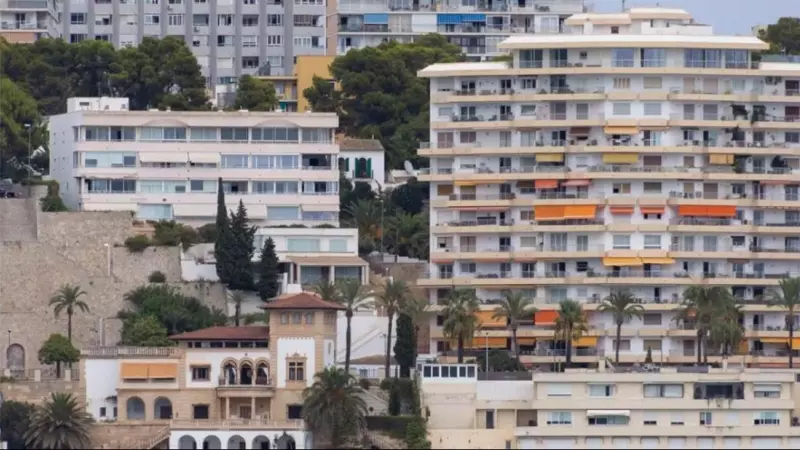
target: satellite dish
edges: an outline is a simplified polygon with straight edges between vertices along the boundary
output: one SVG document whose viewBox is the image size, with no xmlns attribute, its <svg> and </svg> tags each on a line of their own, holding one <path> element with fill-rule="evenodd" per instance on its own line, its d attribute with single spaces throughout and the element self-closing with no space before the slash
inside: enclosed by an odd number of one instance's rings
<svg viewBox="0 0 800 450">
<path fill-rule="evenodd" d="M 405 162 L 404 160 L 404 167 L 407 174 L 412 177 L 417 177 L 418 173 L 418 171 L 414 169 L 413 165 L 410 161 L 406 160 Z"/>
</svg>

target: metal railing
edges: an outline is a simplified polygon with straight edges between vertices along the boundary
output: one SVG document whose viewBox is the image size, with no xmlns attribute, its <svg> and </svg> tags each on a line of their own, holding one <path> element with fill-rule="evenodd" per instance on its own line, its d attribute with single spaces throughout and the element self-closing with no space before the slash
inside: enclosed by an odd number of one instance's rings
<svg viewBox="0 0 800 450">
<path fill-rule="evenodd" d="M 297 430 L 304 429 L 304 424 L 302 420 L 294 420 L 280 421 L 265 419 L 172 419 L 170 422 L 171 429 L 211 429 L 225 431 L 239 429 L 273 429 L 277 430 L 288 429 L 293 429 Z"/>
</svg>

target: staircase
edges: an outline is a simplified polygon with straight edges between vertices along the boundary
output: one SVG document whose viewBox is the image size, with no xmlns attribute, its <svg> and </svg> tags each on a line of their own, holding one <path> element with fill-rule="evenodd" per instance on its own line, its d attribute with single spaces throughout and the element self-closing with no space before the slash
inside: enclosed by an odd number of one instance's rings
<svg viewBox="0 0 800 450">
<path fill-rule="evenodd" d="M 36 212 L 37 204 L 29 199 L 19 198 L 0 198 L 0 241 L 5 242 L 29 242 L 37 240 L 36 223 Z"/>
<path fill-rule="evenodd" d="M 405 443 L 400 440 L 391 437 L 383 433 L 371 430 L 367 430 L 364 436 L 365 440 L 373 446 L 382 449 L 405 449 L 406 447 Z"/>
<path fill-rule="evenodd" d="M 379 387 L 371 386 L 369 389 L 364 391 L 362 397 L 366 404 L 367 408 L 367 415 L 382 415 L 387 413 L 388 409 L 388 395 L 381 395 L 385 394 Z"/>
<path fill-rule="evenodd" d="M 150 450 L 156 448 L 165 441 L 168 441 L 171 433 L 169 425 L 167 426 L 157 432 L 153 437 L 145 439 L 124 439 L 107 444 L 99 448 L 103 449 L 122 449 Z"/>
</svg>

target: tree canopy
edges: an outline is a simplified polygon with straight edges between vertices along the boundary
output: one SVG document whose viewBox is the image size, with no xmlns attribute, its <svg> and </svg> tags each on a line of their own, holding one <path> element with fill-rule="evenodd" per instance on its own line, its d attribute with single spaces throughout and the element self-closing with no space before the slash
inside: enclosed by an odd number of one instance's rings
<svg viewBox="0 0 800 450">
<path fill-rule="evenodd" d="M 777 54 L 800 55 L 800 17 L 781 17 L 776 23 L 770 25 L 759 33 L 759 37 L 770 44 L 770 48 L 769 53 Z"/>
<path fill-rule="evenodd" d="M 318 78 L 303 93 L 314 111 L 339 111 L 342 131 L 349 136 L 380 139 L 386 151 L 387 169 L 401 169 L 404 160 L 416 160 L 416 151 L 420 140 L 426 140 L 429 132 L 429 99 L 428 80 L 417 77 L 417 72 L 430 64 L 441 62 L 454 62 L 462 59 L 461 50 L 458 46 L 451 44 L 442 35 L 430 34 L 419 37 L 415 42 L 404 44 L 389 42 L 373 47 L 352 50 L 334 60 L 330 68 L 333 79 L 338 82 L 338 89 L 332 88 L 330 83 Z"/>
<path fill-rule="evenodd" d="M 60 370 L 61 364 L 69 364 L 78 362 L 80 355 L 80 351 L 72 345 L 72 343 L 64 336 L 60 334 L 51 334 L 49 338 L 44 342 L 38 353 L 39 362 L 46 365 L 56 365 L 58 377 L 60 374 Z"/>
<path fill-rule="evenodd" d="M 278 104 L 278 99 L 273 84 L 268 81 L 259 79 L 249 75 L 244 75 L 239 80 L 238 87 L 234 104 L 234 109 L 243 109 L 251 111 L 273 111 Z"/>
</svg>

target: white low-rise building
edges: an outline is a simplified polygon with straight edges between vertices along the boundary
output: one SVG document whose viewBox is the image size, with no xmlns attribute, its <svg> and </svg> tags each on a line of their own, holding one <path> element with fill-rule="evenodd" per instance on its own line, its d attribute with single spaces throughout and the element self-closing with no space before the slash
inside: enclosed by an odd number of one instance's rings
<svg viewBox="0 0 800 450">
<path fill-rule="evenodd" d="M 139 220 L 173 220 L 198 225 L 213 222 L 216 215 L 217 187 L 221 178 L 227 207 L 233 210 L 242 200 L 253 223 L 261 226 L 338 224 L 339 198 L 338 146 L 334 143 L 334 132 L 338 125 L 338 117 L 333 113 L 223 112 L 129 111 L 128 100 L 121 98 L 70 98 L 68 102 L 67 113 L 50 117 L 51 176 L 59 182 L 61 195 L 68 207 L 79 210 L 99 210 L 132 211 Z"/>
</svg>

